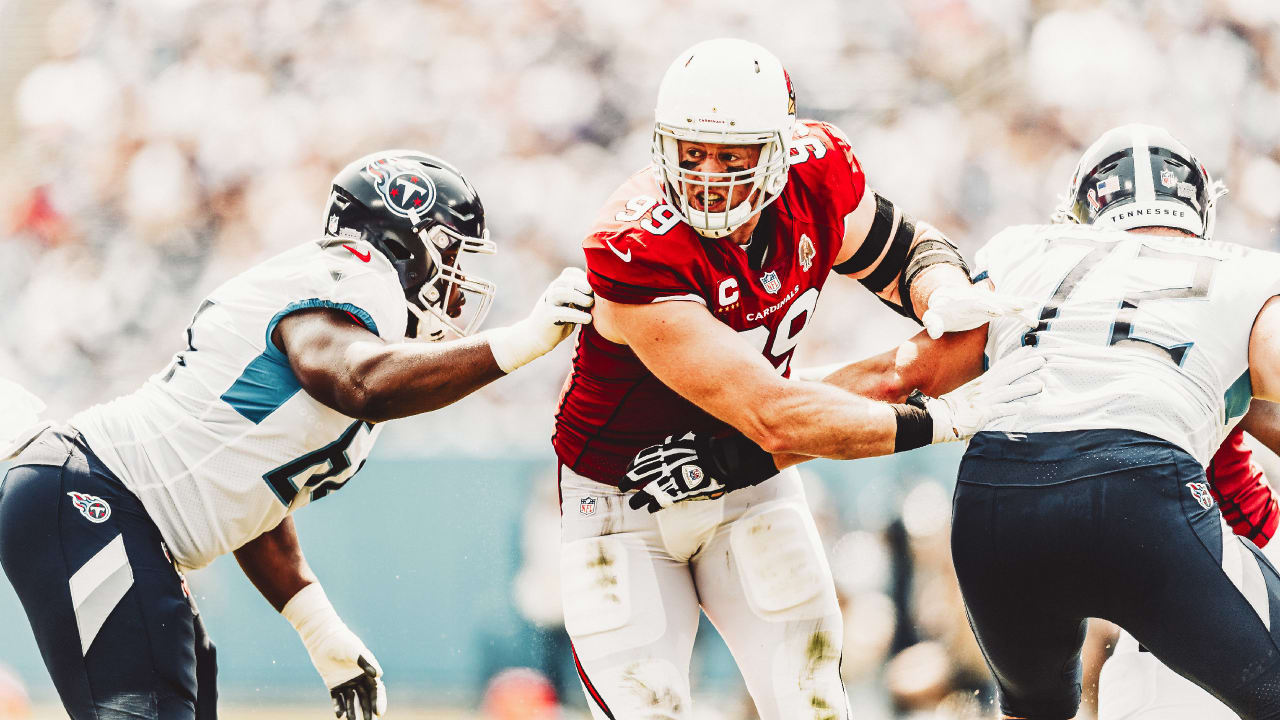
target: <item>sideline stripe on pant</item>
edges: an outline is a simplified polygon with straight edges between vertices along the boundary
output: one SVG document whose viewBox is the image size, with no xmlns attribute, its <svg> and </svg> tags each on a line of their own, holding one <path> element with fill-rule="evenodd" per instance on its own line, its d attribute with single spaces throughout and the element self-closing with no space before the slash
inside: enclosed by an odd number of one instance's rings
<svg viewBox="0 0 1280 720">
<path fill-rule="evenodd" d="M 577 672 L 584 686 L 591 697 L 609 720 L 615 720 L 614 716 L 596 689 L 587 676 L 577 655 L 576 651 L 571 642 L 571 649 L 574 659 Z"/>
</svg>

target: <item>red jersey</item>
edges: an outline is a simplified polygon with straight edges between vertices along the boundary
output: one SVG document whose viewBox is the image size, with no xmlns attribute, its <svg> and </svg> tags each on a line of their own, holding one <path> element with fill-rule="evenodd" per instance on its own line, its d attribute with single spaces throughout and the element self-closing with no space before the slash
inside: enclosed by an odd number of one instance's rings
<svg viewBox="0 0 1280 720">
<path fill-rule="evenodd" d="M 824 122 L 799 121 L 792 145 L 788 181 L 780 197 L 763 210 L 755 233 L 768 233 L 763 259 L 748 260 L 746 250 L 726 239 L 706 239 L 681 220 L 675 209 L 666 203 L 653 167 L 634 175 L 611 196 L 583 244 L 589 280 L 596 294 L 613 302 L 629 304 L 681 301 L 702 303 L 716 318 L 740 333 L 785 376 L 797 341 L 813 313 L 821 289 L 843 244 L 845 218 L 864 199 L 865 177 L 842 133 Z M 615 486 L 636 452 L 676 432 L 720 430 L 726 426 L 673 391 L 652 375 L 628 347 L 610 342 L 588 324 L 580 334 L 571 374 L 560 403 L 553 442 L 560 462 L 583 476 Z"/>
<path fill-rule="evenodd" d="M 1235 533 L 1253 542 L 1259 547 L 1264 547 L 1274 534 L 1280 519 L 1280 510 L 1277 500 L 1260 467 L 1252 461 L 1252 453 L 1243 440 L 1243 431 L 1237 427 L 1228 436 L 1211 461 L 1206 472 L 1211 492 L 1218 503 L 1222 514 Z"/>
</svg>

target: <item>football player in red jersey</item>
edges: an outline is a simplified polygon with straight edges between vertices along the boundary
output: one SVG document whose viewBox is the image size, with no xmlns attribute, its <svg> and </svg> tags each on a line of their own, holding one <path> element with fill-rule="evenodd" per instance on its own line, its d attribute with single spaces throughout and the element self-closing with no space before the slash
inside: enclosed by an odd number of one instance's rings
<svg viewBox="0 0 1280 720">
<path fill-rule="evenodd" d="M 758 476 L 718 477 L 713 490 L 702 471 L 687 473 L 660 493 L 649 494 L 651 512 L 640 511 L 617 487 L 635 453 L 673 433 L 694 430 L 707 437 L 733 426 L 768 451 L 843 458 L 882 454 L 967 435 L 972 427 L 1035 389 L 1025 382 L 1006 394 L 985 393 L 980 382 L 922 407 L 873 403 L 830 386 L 786 380 L 792 352 L 832 271 L 858 279 L 896 311 L 915 318 L 929 309 L 934 332 L 976 327 L 997 314 L 1019 312 L 1018 304 L 971 286 L 964 262 L 948 240 L 871 191 L 846 138 L 830 124 L 796 120 L 790 81 L 776 57 L 757 45 L 737 40 L 712 40 L 692 47 L 674 61 L 660 85 L 650 167 L 633 176 L 611 197 L 583 245 L 596 300 L 594 322 L 581 337 L 557 417 L 554 445 L 559 459 L 563 512 L 562 582 L 566 626 L 595 718 L 689 717 L 689 663 L 701 606 L 736 657 L 761 719 L 849 716 L 839 670 L 842 630 L 832 577 L 795 472 L 779 472 L 763 454 Z M 709 501 L 671 505 L 695 492 Z M 1013 379 L 1035 368 L 1024 365 L 1010 370 Z"/>
<path fill-rule="evenodd" d="M 1280 273 L 1264 269 L 1280 256 L 1212 239 L 1216 200 L 1224 191 L 1187 147 L 1162 128 L 1129 123 L 1104 133 L 1080 158 L 1060 221 L 1070 224 L 1009 227 L 978 252 L 979 275 L 1000 290 L 1041 297 L 1039 323 L 1031 330 L 1005 319 L 933 340 L 920 334 L 894 350 L 821 377 L 846 389 L 892 402 L 914 390 L 941 393 L 1009 357 L 1053 356 L 1036 374 L 1045 391 L 973 436 L 959 469 L 952 511 L 952 558 L 970 624 L 997 683 L 1002 716 L 1011 720 L 1064 720 L 1078 714 L 1082 688 L 1080 656 L 1087 618 L 1100 617 L 1123 627 L 1167 666 L 1210 692 L 1243 720 L 1280 719 L 1280 575 L 1256 546 L 1276 529 L 1274 499 L 1227 433 L 1250 408 L 1251 397 L 1280 403 Z M 659 494 L 692 468 L 713 478 L 743 470 L 691 433 L 639 452 L 623 486 Z M 1275 442 L 1275 422 L 1247 425 Z M 1168 275 L 1158 277 L 1147 263 L 1156 258 Z M 804 458 L 780 457 L 775 466 L 786 467 Z M 1177 717 L 1215 717 L 1193 709 Z M 1176 717 L 1165 707 L 1146 717 Z M 1225 522 L 1251 541 L 1233 537 Z"/>
</svg>

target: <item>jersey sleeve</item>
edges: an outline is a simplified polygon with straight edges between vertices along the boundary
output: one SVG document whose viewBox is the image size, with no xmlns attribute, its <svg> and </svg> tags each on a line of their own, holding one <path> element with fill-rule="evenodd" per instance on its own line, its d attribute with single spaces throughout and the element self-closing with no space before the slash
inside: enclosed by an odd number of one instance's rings
<svg viewBox="0 0 1280 720">
<path fill-rule="evenodd" d="M 853 151 L 851 144 L 845 135 L 838 127 L 826 122 L 806 121 L 799 126 L 807 130 L 805 134 L 798 132 L 793 140 L 792 159 L 793 163 L 804 158 L 808 154 L 816 155 L 815 141 L 823 143 L 830 160 L 822 166 L 827 176 L 825 187 L 840 214 L 847 215 L 856 209 L 868 194 L 865 174 Z"/>
<path fill-rule="evenodd" d="M 1230 433 L 1209 464 L 1207 471 L 1211 492 L 1218 503 L 1224 518 L 1237 534 L 1263 548 L 1273 536 L 1280 521 L 1280 508 L 1275 494 L 1267 482 L 1259 465 L 1253 461 L 1252 452 L 1244 442 L 1242 429 L 1236 428 Z"/>
<path fill-rule="evenodd" d="M 972 281 L 977 282 L 989 279 L 999 288 L 1001 277 L 1005 276 L 1009 269 L 1017 266 L 1029 256 L 1037 252 L 1042 244 L 1039 231 L 1043 226 L 1026 225 L 1009 227 L 993 236 L 974 256 L 974 266 L 972 270 Z"/>
<path fill-rule="evenodd" d="M 668 300 L 690 300 L 706 304 L 697 277 L 696 268 L 674 248 L 662 248 L 662 239 L 634 232 L 600 232 L 587 237 L 584 247 L 589 282 L 596 293 L 610 301 L 627 304 L 643 304 Z"/>
<path fill-rule="evenodd" d="M 369 331 L 390 343 L 404 340 L 407 318 L 404 295 L 395 270 L 380 252 L 365 242 L 347 241 L 321 247 L 299 275 L 296 290 L 290 293 L 292 300 L 276 312 L 266 330 L 269 339 L 278 321 L 290 313 L 305 309 L 323 307 L 341 311 Z M 274 347 L 268 340 L 268 348 Z"/>
</svg>

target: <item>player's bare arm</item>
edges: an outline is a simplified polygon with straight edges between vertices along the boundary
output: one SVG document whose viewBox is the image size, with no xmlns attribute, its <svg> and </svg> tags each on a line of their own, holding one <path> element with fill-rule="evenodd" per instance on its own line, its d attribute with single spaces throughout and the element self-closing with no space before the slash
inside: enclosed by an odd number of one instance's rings
<svg viewBox="0 0 1280 720">
<path fill-rule="evenodd" d="M 380 716 L 386 712 L 386 691 L 381 680 L 382 671 L 373 654 L 340 619 L 303 555 L 292 516 L 287 516 L 273 529 L 265 532 L 233 552 L 245 574 L 259 591 L 296 629 L 313 663 L 330 689 L 337 710 L 350 720 L 362 715 L 366 720 L 376 714 Z"/>
<path fill-rule="evenodd" d="M 745 343 L 734 331 L 718 321 L 699 303 L 673 302 L 644 305 L 624 305 L 599 298 L 594 313 L 596 327 L 608 340 L 628 345 L 659 380 L 771 452 L 793 452 L 808 455 L 852 458 L 893 452 L 894 425 L 892 409 L 821 384 L 787 381 L 755 350 Z"/>
<path fill-rule="evenodd" d="M 736 333 L 718 321 L 701 305 L 689 302 L 673 302 L 644 305 L 623 305 L 600 299 L 596 305 L 595 320 L 601 333 L 611 340 L 629 345 L 655 376 L 677 392 L 740 431 L 767 452 L 846 459 L 887 454 L 904 449 L 899 435 L 901 409 L 862 398 L 829 384 L 786 380 Z M 929 439 L 915 446 L 935 441 L 931 430 Z"/>
<path fill-rule="evenodd" d="M 648 305 L 622 305 L 602 300 L 597 303 L 596 322 L 627 344 L 661 382 L 744 434 L 721 439 L 690 433 L 647 448 L 638 453 L 620 486 L 624 491 L 638 490 L 628 503 L 654 512 L 682 500 L 746 487 L 771 477 L 779 470 L 815 457 L 846 459 L 882 455 L 967 437 L 994 417 L 1017 411 L 1017 400 L 1040 391 L 1037 382 L 1016 382 L 1043 365 L 1042 357 L 1029 357 L 1009 363 L 992 375 L 986 387 L 980 380 L 941 398 L 921 398 L 918 403 L 893 405 L 869 400 L 829 384 L 784 379 L 735 332 L 716 320 L 702 305 L 690 302 L 671 302 Z M 699 471 L 688 478 L 680 468 L 691 462 Z"/>
<path fill-rule="evenodd" d="M 915 389 L 927 395 L 937 396 L 955 389 L 981 375 L 983 350 L 987 340 L 986 326 L 948 334 L 935 339 L 923 331 L 890 350 L 844 366 L 822 377 L 822 381 L 861 396 L 886 402 L 902 402 Z"/>
<path fill-rule="evenodd" d="M 1280 296 L 1269 299 L 1263 306 L 1256 318 L 1250 335 L 1249 348 L 1249 370 L 1253 397 L 1280 402 Z"/>
<path fill-rule="evenodd" d="M 833 270 L 857 280 L 905 316 L 922 323 L 932 337 L 982 326 L 993 317 L 1026 313 L 1026 304 L 1016 299 L 995 294 L 989 285 L 974 287 L 970 282 L 969 269 L 956 247 L 938 230 L 925 222 L 918 223 L 881 195 L 868 191 L 845 220 L 845 234 Z"/>
<path fill-rule="evenodd" d="M 1280 453 L 1280 403 L 1255 398 L 1250 405 L 1249 410 L 1239 423 L 1239 427 L 1274 452 Z"/>
<path fill-rule="evenodd" d="M 272 339 L 286 356 L 303 389 L 317 400 L 349 417 L 376 422 L 413 415 L 444 407 L 503 376 L 485 337 L 479 336 L 438 343 L 387 343 L 337 311 L 319 308 L 291 313 L 278 323 Z"/>
<path fill-rule="evenodd" d="M 290 600 L 307 585 L 318 582 L 317 578 L 308 565 L 302 552 L 293 519 L 289 515 L 275 528 L 266 532 L 234 551 L 234 555 L 242 570 L 267 601 L 279 612 Z"/>
<path fill-rule="evenodd" d="M 849 276 L 860 281 L 879 296 L 916 317 L 928 309 L 928 299 L 933 291 L 945 285 L 969 285 L 969 278 L 959 254 L 941 232 L 926 223 L 917 223 L 900 211 L 892 202 L 875 192 L 868 192 L 846 220 L 844 240 L 835 265 L 844 269 Z M 855 258 L 861 251 L 861 258 Z"/>
<path fill-rule="evenodd" d="M 410 416 L 447 406 L 547 352 L 571 333 L 576 324 L 590 323 L 591 317 L 586 311 L 594 301 L 582 271 L 570 269 L 553 281 L 526 320 L 476 336 L 429 344 L 413 342 L 388 343 L 351 320 L 346 313 L 322 307 L 297 311 L 279 320 L 271 340 L 285 354 L 301 386 L 318 401 L 352 418 L 376 422 Z"/>
</svg>

